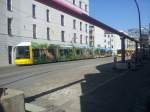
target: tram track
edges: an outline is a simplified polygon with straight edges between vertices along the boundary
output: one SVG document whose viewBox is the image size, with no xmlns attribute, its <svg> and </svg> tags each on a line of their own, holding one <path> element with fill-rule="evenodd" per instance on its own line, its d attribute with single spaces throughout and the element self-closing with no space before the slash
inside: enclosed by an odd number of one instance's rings
<svg viewBox="0 0 150 112">
<path fill-rule="evenodd" d="M 5 72 L 7 73 L 7 74 L 0 76 L 0 87 L 7 87 L 7 86 L 20 81 L 28 79 L 35 77 L 41 76 L 52 75 L 52 72 L 59 71 L 63 71 L 65 69 L 67 70 L 69 66 L 70 71 L 72 69 L 74 69 L 74 67 L 79 68 L 83 66 L 83 68 L 86 63 L 86 65 L 90 64 L 91 60 L 92 61 L 94 60 L 92 59 L 88 60 L 76 61 L 58 63 L 50 64 L 39 65 L 27 66 L 27 70 L 25 69 L 26 67 L 21 68 L 20 67 L 18 71 L 14 71 L 10 73 Z M 104 60 L 101 62 L 102 63 Z M 79 65 L 81 66 L 78 66 Z"/>
<path fill-rule="evenodd" d="M 14 68 L 9 69 L 11 70 L 8 69 L 3 72 L 1 69 L 0 74 L 0 79 L 11 78 L 9 77 L 17 76 L 21 74 L 24 74 L 30 72 L 28 73 L 33 72 L 39 70 L 43 70 L 44 69 L 45 70 L 50 68 L 51 67 L 55 68 L 56 65 L 58 67 L 67 66 L 65 65 L 70 66 L 68 65 L 72 64 L 76 65 L 74 64 L 78 65 L 79 63 L 83 64 L 85 60 L 82 60 L 78 61 L 74 61 L 62 62 L 54 63 L 44 64 L 36 65 L 22 66 L 17 66 Z M 88 60 L 92 60 L 94 59 L 90 59 Z M 41 67 L 42 66 L 42 68 L 38 68 Z M 57 68 L 56 70 L 58 70 Z M 37 70 L 34 70 L 35 69 Z"/>
<path fill-rule="evenodd" d="M 0 79 L 2 75 L 5 74 L 16 71 L 23 71 L 24 69 L 29 70 L 34 68 L 32 67 L 37 68 L 38 68 L 42 66 L 42 67 L 53 66 L 60 66 L 58 65 L 63 66 L 61 65 L 75 64 L 83 63 L 87 61 L 96 60 L 94 59 L 88 59 L 84 60 L 77 60 L 73 61 L 61 62 L 51 63 L 43 64 L 31 65 L 19 66 L 5 67 L 1 67 L 0 70 Z"/>
</svg>

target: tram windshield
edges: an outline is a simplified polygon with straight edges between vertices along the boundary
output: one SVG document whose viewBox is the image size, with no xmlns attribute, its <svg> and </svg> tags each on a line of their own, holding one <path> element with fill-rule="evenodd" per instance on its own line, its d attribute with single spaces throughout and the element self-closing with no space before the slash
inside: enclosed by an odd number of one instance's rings
<svg viewBox="0 0 150 112">
<path fill-rule="evenodd" d="M 29 47 L 30 46 L 18 46 L 16 49 L 16 59 L 26 58 L 30 58 Z"/>
</svg>

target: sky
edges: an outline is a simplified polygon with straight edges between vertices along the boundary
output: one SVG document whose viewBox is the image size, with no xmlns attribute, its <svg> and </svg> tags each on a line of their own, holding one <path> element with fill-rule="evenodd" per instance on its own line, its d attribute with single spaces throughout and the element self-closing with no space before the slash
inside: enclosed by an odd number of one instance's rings
<svg viewBox="0 0 150 112">
<path fill-rule="evenodd" d="M 134 0 L 89 0 L 90 2 L 90 16 L 91 16 L 100 21 L 110 26 L 119 30 L 127 31 L 128 29 L 133 28 L 138 28 L 138 15 L 137 8 L 135 4 Z M 139 5 L 141 14 L 141 18 L 142 26 L 145 27 L 149 27 L 150 19 L 150 0 L 137 0 L 137 1 Z"/>
</svg>

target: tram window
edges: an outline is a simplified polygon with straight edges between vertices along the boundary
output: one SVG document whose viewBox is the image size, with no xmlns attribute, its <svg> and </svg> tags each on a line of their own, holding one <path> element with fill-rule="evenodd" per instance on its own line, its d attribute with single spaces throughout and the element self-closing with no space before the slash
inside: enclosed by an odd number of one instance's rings
<svg viewBox="0 0 150 112">
<path fill-rule="evenodd" d="M 64 54 L 67 56 L 69 54 L 69 50 L 65 49 L 64 50 Z"/>
<path fill-rule="evenodd" d="M 16 49 L 16 59 L 25 58 L 30 58 L 30 56 L 29 47 L 27 46 L 18 46 Z"/>
<path fill-rule="evenodd" d="M 92 55 L 92 51 L 90 49 L 89 54 Z"/>
<path fill-rule="evenodd" d="M 52 54 L 53 55 L 55 55 L 55 50 L 53 49 L 48 49 L 48 52 Z"/>
<path fill-rule="evenodd" d="M 72 55 L 73 53 L 72 49 L 60 49 L 60 55 L 62 56 L 66 55 L 64 56 Z"/>
<path fill-rule="evenodd" d="M 39 49 L 34 49 L 33 52 L 33 57 L 39 57 L 40 56 L 39 51 Z"/>
<path fill-rule="evenodd" d="M 40 57 L 42 58 L 46 58 L 46 49 L 40 49 Z"/>
<path fill-rule="evenodd" d="M 64 49 L 60 49 L 60 56 L 64 56 Z"/>
<path fill-rule="evenodd" d="M 76 53 L 78 55 L 80 55 L 80 50 L 77 50 Z"/>
<path fill-rule="evenodd" d="M 84 53 L 83 49 L 82 51 L 81 49 L 81 55 L 85 54 Z"/>
<path fill-rule="evenodd" d="M 72 55 L 73 53 L 72 49 L 69 49 L 68 51 L 68 55 Z"/>
</svg>

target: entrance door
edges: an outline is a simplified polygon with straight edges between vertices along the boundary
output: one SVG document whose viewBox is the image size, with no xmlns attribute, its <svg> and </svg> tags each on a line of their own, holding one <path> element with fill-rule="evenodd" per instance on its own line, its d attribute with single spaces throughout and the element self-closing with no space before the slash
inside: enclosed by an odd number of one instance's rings
<svg viewBox="0 0 150 112">
<path fill-rule="evenodd" d="M 8 46 L 8 56 L 9 64 L 12 64 L 12 46 Z"/>
</svg>

